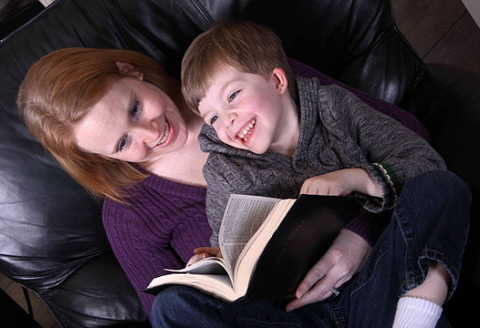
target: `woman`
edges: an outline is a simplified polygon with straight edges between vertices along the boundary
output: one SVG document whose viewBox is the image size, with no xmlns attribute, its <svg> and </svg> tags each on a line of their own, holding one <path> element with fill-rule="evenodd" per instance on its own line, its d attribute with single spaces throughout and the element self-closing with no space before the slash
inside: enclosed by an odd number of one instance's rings
<svg viewBox="0 0 480 328">
<path fill-rule="evenodd" d="M 154 296 L 141 292 L 154 277 L 165 273 L 164 268 L 181 268 L 192 255 L 195 248 L 208 243 L 211 230 L 205 217 L 205 183 L 201 169 L 208 155 L 200 151 L 197 136 L 203 123 L 201 118 L 186 109 L 181 95 L 179 83 L 168 76 L 158 64 L 148 57 L 132 51 L 91 49 L 63 49 L 45 56 L 30 69 L 19 90 L 18 105 L 31 132 L 56 158 L 71 176 L 95 196 L 106 199 L 103 209 L 103 219 L 106 232 L 115 254 L 142 301 L 145 311 L 149 315 Z"/>
</svg>

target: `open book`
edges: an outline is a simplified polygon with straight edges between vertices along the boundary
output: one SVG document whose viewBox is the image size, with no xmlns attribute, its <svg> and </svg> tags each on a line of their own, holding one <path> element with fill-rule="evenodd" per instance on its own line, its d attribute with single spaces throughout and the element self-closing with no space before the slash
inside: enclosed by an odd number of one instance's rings
<svg viewBox="0 0 480 328">
<path fill-rule="evenodd" d="M 223 258 L 209 257 L 183 269 L 177 270 L 167 270 L 174 273 L 154 278 L 145 291 L 152 294 L 158 293 L 160 289 L 170 284 L 181 284 L 195 287 L 226 301 L 235 301 L 247 295 L 253 298 L 291 298 L 306 274 L 328 249 L 343 227 L 357 214 L 364 203 L 363 199 L 347 196 L 332 196 L 302 195 L 297 199 L 279 199 L 255 196 L 239 195 L 234 194 L 230 196 L 219 233 L 219 245 Z"/>
</svg>

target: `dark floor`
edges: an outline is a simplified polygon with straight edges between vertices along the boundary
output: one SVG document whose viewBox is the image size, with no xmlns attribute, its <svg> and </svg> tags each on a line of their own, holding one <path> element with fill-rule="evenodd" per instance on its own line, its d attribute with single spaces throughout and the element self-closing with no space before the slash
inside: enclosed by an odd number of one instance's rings
<svg viewBox="0 0 480 328">
<path fill-rule="evenodd" d="M 459 67 L 480 71 L 480 30 L 464 6 L 461 0 L 391 0 L 396 15 L 397 23 L 400 29 L 425 62 L 438 63 L 443 63 Z M 43 328 L 58 328 L 59 326 L 40 301 L 31 292 L 33 310 L 35 319 Z M 26 309 L 26 303 L 19 285 L 0 274 L 0 287 L 23 308 Z"/>
<path fill-rule="evenodd" d="M 480 71 L 480 30 L 466 9 L 461 0 L 391 0 L 396 17 L 398 27 L 403 33 L 420 56 L 428 63 L 443 63 L 459 67 Z"/>
<path fill-rule="evenodd" d="M 36 297 L 32 292 L 29 292 L 35 321 L 38 322 L 41 327 L 46 328 L 60 328 L 60 326 L 53 317 L 44 305 L 42 301 Z M 27 311 L 27 304 L 21 287 L 17 284 L 0 273 L 0 288 L 6 293 L 25 311 Z M 30 326 L 20 325 L 20 323 L 25 319 L 21 319 L 17 316 L 15 317 L 11 317 L 13 314 L 5 304 L 2 304 L 0 313 L 2 314 L 2 327 L 9 328 L 26 328 Z M 6 317 L 7 321 L 4 321 Z"/>
</svg>

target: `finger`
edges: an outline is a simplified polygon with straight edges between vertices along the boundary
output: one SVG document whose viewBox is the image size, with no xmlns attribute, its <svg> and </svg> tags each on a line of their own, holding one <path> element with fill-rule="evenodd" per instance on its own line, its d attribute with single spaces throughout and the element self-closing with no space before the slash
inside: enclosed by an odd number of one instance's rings
<svg viewBox="0 0 480 328">
<path fill-rule="evenodd" d="M 301 297 L 296 299 L 289 303 L 286 308 L 288 312 L 299 308 L 308 304 L 315 303 L 324 300 L 329 297 L 333 294 L 332 289 L 337 287 L 341 285 L 332 274 L 331 278 L 328 274 L 311 289 Z"/>
<path fill-rule="evenodd" d="M 197 254 L 192 257 L 187 263 L 186 266 L 188 267 L 201 260 L 205 258 L 206 257 L 205 254 L 207 253 L 200 253 L 202 254 Z"/>
<path fill-rule="evenodd" d="M 336 275 L 328 273 L 327 275 L 301 297 L 304 299 L 303 303 L 306 304 L 313 302 L 321 301 L 327 298 L 332 295 L 332 288 L 339 284 L 338 278 Z"/>
<path fill-rule="evenodd" d="M 303 297 L 306 293 L 322 279 L 324 278 L 329 271 L 333 266 L 333 264 L 328 258 L 324 257 L 320 259 L 308 273 L 298 287 L 296 293 L 296 297 L 299 298 Z"/>
<path fill-rule="evenodd" d="M 300 190 L 300 194 L 309 194 L 309 185 L 308 180 L 304 182 Z"/>
<path fill-rule="evenodd" d="M 200 254 L 205 252 L 205 249 L 207 249 L 207 247 L 200 247 L 195 249 L 194 248 L 194 253 L 196 254 Z"/>
<path fill-rule="evenodd" d="M 219 248 L 215 247 L 199 247 L 201 248 L 196 248 L 194 251 L 195 254 L 199 254 L 206 253 L 210 255 L 211 256 L 217 256 L 215 255 L 219 252 Z"/>
</svg>

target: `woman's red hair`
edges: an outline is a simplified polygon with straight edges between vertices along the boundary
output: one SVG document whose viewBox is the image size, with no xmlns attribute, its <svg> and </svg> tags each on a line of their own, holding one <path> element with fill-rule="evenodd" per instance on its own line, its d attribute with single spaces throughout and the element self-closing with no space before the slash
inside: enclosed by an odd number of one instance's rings
<svg viewBox="0 0 480 328">
<path fill-rule="evenodd" d="M 48 149 L 70 175 L 85 188 L 95 196 L 108 198 L 122 202 L 127 195 L 126 188 L 139 182 L 147 176 L 133 164 L 86 152 L 80 149 L 74 141 L 73 126 L 85 117 L 89 111 L 109 90 L 113 83 L 129 75 L 117 69 L 117 61 L 131 64 L 135 69 L 143 74 L 144 80 L 157 86 L 173 99 L 178 104 L 181 100 L 179 82 L 169 77 L 159 64 L 149 57 L 134 51 L 107 49 L 65 48 L 48 54 L 35 63 L 30 69 L 20 87 L 17 99 L 17 104 L 27 126 L 35 138 L 41 142 L 44 147 Z"/>
</svg>

